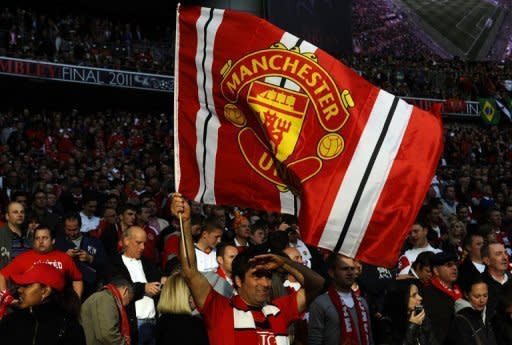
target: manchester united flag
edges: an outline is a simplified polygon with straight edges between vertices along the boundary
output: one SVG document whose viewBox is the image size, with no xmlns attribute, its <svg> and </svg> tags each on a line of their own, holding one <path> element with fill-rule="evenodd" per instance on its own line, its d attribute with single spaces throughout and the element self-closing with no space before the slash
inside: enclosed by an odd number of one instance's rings
<svg viewBox="0 0 512 345">
<path fill-rule="evenodd" d="M 338 252 L 371 264 L 386 266 L 395 265 L 399 251 L 428 189 L 442 150 L 442 126 L 438 108 L 432 113 L 418 109 L 369 83 L 339 61 L 313 45 L 256 17 L 235 11 L 194 7 L 181 7 L 178 11 L 176 38 L 175 84 L 175 151 L 176 187 L 186 197 L 203 203 L 235 205 L 299 215 L 299 225 L 303 239 L 306 243 Z"/>
</svg>

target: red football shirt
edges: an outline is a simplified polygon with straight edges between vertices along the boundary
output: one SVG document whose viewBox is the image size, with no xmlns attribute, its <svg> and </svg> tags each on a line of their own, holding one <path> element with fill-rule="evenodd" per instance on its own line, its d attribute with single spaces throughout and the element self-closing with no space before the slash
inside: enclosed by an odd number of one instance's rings
<svg viewBox="0 0 512 345">
<path fill-rule="evenodd" d="M 8 279 L 14 274 L 23 273 L 36 264 L 45 263 L 53 266 L 64 273 L 66 277 L 72 281 L 77 281 L 82 280 L 82 274 L 77 267 L 70 256 L 61 251 L 55 250 L 44 254 L 38 253 L 33 250 L 30 250 L 18 256 L 10 263 L 1 270 L 0 271 L 3 276 Z"/>
<path fill-rule="evenodd" d="M 278 298 L 263 308 L 256 308 L 248 306 L 239 296 L 234 296 L 231 300 L 217 293 L 212 287 L 203 307 L 199 310 L 203 316 L 208 333 L 210 345 L 277 345 L 276 337 L 288 335 L 287 330 L 290 323 L 300 318 L 298 310 L 296 293 Z M 263 310 L 268 314 L 264 315 Z"/>
</svg>

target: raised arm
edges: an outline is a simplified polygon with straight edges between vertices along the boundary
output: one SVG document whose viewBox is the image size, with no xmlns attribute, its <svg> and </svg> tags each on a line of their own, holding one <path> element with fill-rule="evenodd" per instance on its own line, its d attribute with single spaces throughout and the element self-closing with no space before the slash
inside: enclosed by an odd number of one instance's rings
<svg viewBox="0 0 512 345">
<path fill-rule="evenodd" d="M 257 256 L 253 259 L 256 265 L 268 270 L 283 269 L 295 277 L 296 280 L 300 283 L 302 287 L 297 294 L 297 304 L 299 312 L 305 311 L 308 305 L 319 295 L 322 290 L 324 283 L 323 277 L 306 266 L 295 262 L 286 257 L 279 256 L 274 254 L 265 254 Z"/>
<path fill-rule="evenodd" d="M 190 289 L 195 302 L 199 309 L 203 307 L 207 297 L 210 292 L 211 287 L 208 281 L 197 269 L 196 258 L 191 231 L 190 208 L 188 204 L 179 193 L 174 193 L 171 205 L 171 211 L 173 215 L 179 218 L 179 214 L 181 214 L 183 225 L 182 237 L 180 241 L 180 261 L 182 268 L 182 273 L 186 282 Z"/>
</svg>

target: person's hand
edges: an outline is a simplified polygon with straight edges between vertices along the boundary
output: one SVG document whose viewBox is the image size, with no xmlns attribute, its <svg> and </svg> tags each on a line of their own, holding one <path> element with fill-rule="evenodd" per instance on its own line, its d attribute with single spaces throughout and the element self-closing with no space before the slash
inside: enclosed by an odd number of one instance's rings
<svg viewBox="0 0 512 345">
<path fill-rule="evenodd" d="M 190 220 L 190 207 L 188 203 L 183 197 L 180 193 L 174 193 L 172 197 L 171 207 L 170 205 L 171 212 L 175 217 L 179 217 L 179 214 L 181 214 L 183 219 L 181 220 L 186 221 Z"/>
<path fill-rule="evenodd" d="M 290 225 L 284 222 L 283 222 L 279 225 L 278 230 L 281 231 L 286 231 L 290 226 Z"/>
<path fill-rule="evenodd" d="M 92 257 L 87 251 L 81 250 L 77 253 L 77 254 L 79 261 L 83 262 L 87 262 L 92 263 L 93 259 L 93 255 Z"/>
<path fill-rule="evenodd" d="M 71 248 L 73 249 L 68 249 L 66 252 L 66 254 L 70 256 L 71 257 L 75 257 L 78 253 L 77 249 L 75 248 Z"/>
<path fill-rule="evenodd" d="M 262 255 L 258 255 L 253 258 L 249 260 L 249 263 L 255 265 L 256 270 L 263 270 L 272 271 L 281 268 L 285 263 L 285 258 L 274 254 L 264 254 Z"/>
<path fill-rule="evenodd" d="M 426 315 L 424 308 L 420 313 L 416 315 L 413 310 L 409 319 L 409 323 L 410 322 L 419 326 L 421 325 Z"/>
<path fill-rule="evenodd" d="M 160 289 L 161 283 L 159 282 L 152 282 L 150 283 L 146 283 L 145 286 L 145 292 L 147 296 L 153 297 L 159 294 L 160 293 Z"/>
</svg>

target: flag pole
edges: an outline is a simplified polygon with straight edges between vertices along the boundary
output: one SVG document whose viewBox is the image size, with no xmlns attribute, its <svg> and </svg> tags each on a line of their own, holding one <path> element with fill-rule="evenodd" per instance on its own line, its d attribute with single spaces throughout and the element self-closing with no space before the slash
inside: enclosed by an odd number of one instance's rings
<svg viewBox="0 0 512 345">
<path fill-rule="evenodd" d="M 180 231 L 181 243 L 183 249 L 183 253 L 182 253 L 185 257 L 187 263 L 190 268 L 191 266 L 190 259 L 185 241 L 185 236 L 183 224 L 182 213 L 181 211 L 180 213 L 178 213 L 180 227 Z"/>
</svg>

